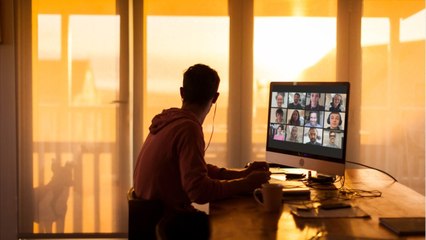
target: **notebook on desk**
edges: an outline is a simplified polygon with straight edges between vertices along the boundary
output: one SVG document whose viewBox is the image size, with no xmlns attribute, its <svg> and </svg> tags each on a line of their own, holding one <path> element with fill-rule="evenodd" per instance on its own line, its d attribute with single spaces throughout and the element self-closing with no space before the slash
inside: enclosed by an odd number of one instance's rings
<svg viewBox="0 0 426 240">
<path fill-rule="evenodd" d="M 379 220 L 380 224 L 400 236 L 417 235 L 424 235 L 425 233 L 425 218 L 423 217 L 400 217 L 396 218 L 379 218 Z"/>
</svg>

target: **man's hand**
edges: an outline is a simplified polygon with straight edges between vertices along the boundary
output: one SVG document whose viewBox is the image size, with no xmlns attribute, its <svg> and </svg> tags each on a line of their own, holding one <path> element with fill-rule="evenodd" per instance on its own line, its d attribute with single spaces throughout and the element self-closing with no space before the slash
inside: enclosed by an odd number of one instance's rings
<svg viewBox="0 0 426 240">
<path fill-rule="evenodd" d="M 258 171 L 253 171 L 246 176 L 246 179 L 248 183 L 249 187 L 249 191 L 251 191 L 261 186 L 261 184 L 268 182 L 270 178 L 271 172 L 270 174 L 269 170 L 256 170 Z"/>
<path fill-rule="evenodd" d="M 246 173 L 249 174 L 254 171 L 269 171 L 269 166 L 267 162 L 264 162 L 257 161 L 250 163 L 246 169 Z"/>
</svg>

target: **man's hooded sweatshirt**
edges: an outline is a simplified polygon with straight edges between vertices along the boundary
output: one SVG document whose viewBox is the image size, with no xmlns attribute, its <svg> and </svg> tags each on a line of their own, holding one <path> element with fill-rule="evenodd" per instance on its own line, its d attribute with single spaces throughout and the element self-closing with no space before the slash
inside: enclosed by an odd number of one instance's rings
<svg viewBox="0 0 426 240">
<path fill-rule="evenodd" d="M 224 169 L 206 163 L 204 159 L 204 151 L 205 145 L 202 127 L 196 117 L 192 112 L 175 108 L 165 110 L 153 118 L 150 128 L 150 132 L 140 151 L 134 173 L 134 188 L 137 197 L 145 199 L 157 200 L 161 200 L 167 208 L 178 210 L 192 209 L 191 203 L 194 202 L 201 204 L 226 197 L 241 192 L 241 181 L 219 180 Z"/>
</svg>

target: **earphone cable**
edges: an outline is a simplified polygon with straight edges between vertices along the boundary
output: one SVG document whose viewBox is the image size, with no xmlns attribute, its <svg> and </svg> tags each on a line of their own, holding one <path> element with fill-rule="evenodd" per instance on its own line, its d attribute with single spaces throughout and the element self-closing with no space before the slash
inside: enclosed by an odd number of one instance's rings
<svg viewBox="0 0 426 240">
<path fill-rule="evenodd" d="M 212 128 L 211 132 L 207 146 L 206 146 L 204 151 L 206 151 L 208 148 L 210 144 L 214 131 L 214 124 L 216 112 L 217 107 L 217 103 L 215 103 L 215 106 L 213 116 Z"/>
</svg>

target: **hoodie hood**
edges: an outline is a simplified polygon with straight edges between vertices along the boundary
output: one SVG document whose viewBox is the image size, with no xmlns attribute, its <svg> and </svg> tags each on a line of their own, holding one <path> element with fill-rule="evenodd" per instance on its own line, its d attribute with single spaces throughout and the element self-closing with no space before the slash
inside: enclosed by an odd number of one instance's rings
<svg viewBox="0 0 426 240">
<path fill-rule="evenodd" d="M 172 109 L 168 109 L 164 110 L 159 114 L 155 116 L 152 120 L 151 126 L 149 128 L 151 134 L 155 134 L 157 133 L 166 126 L 171 123 L 183 118 L 196 122 L 198 125 L 199 123 L 196 117 L 192 112 L 176 108 L 170 108 Z"/>
</svg>

